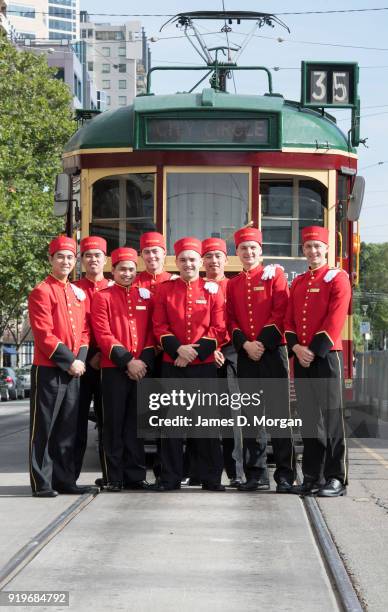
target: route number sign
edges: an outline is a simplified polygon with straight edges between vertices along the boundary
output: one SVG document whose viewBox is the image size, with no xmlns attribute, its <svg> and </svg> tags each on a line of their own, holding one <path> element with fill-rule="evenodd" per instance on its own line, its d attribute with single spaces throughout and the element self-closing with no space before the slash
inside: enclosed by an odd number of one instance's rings
<svg viewBox="0 0 388 612">
<path fill-rule="evenodd" d="M 358 66 L 356 63 L 310 62 L 302 62 L 302 106 L 312 107 L 354 108 L 356 104 L 357 100 Z"/>
</svg>

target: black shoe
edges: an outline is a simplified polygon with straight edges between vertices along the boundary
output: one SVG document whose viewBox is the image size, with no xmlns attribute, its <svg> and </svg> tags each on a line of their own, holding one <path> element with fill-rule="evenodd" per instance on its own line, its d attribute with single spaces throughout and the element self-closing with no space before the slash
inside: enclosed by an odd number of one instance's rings
<svg viewBox="0 0 388 612">
<path fill-rule="evenodd" d="M 318 497 L 332 497 L 345 496 L 347 492 L 346 486 L 339 480 L 335 478 L 330 478 L 323 487 L 321 487 L 318 493 Z"/>
<path fill-rule="evenodd" d="M 293 491 L 293 484 L 291 483 L 283 476 L 284 477 L 279 477 L 278 482 L 277 480 L 276 492 L 279 493 L 292 493 Z"/>
<path fill-rule="evenodd" d="M 170 485 L 161 483 L 163 482 L 158 481 L 154 483 L 156 484 L 150 485 L 149 490 L 156 492 L 164 492 L 176 490 L 179 490 L 181 487 L 180 483 L 175 484 L 177 485 Z"/>
<path fill-rule="evenodd" d="M 238 488 L 242 483 L 241 479 L 237 478 L 232 478 L 234 479 L 230 479 L 228 487 L 233 488 Z"/>
<path fill-rule="evenodd" d="M 81 494 L 92 493 L 96 491 L 97 487 L 93 486 L 75 485 L 70 485 L 65 487 L 57 489 L 59 494 Z"/>
<path fill-rule="evenodd" d="M 108 482 L 104 489 L 105 490 L 109 492 L 120 492 L 122 489 L 122 483 L 120 482 Z"/>
<path fill-rule="evenodd" d="M 311 479 L 306 479 L 306 477 L 302 485 L 297 485 L 292 487 L 291 493 L 303 496 L 316 495 L 320 491 L 321 487 L 318 481 Z"/>
<path fill-rule="evenodd" d="M 32 493 L 33 498 L 34 497 L 43 498 L 53 498 L 58 496 L 58 492 L 55 490 L 49 489 L 45 489 L 47 490 L 39 490 Z"/>
<path fill-rule="evenodd" d="M 128 483 L 124 483 L 122 488 L 125 490 L 149 490 L 153 486 L 145 480 L 134 482 Z"/>
<path fill-rule="evenodd" d="M 182 480 L 181 483 L 182 486 L 199 486 L 201 485 L 201 481 L 195 478 L 189 477 Z"/>
<path fill-rule="evenodd" d="M 100 488 L 102 489 L 103 488 L 107 485 L 107 482 L 105 478 L 97 478 L 95 481 L 95 485 Z"/>
<path fill-rule="evenodd" d="M 259 490 L 269 490 L 270 488 L 270 484 L 268 479 L 264 478 L 259 478 L 261 479 L 250 479 L 245 483 L 243 483 L 238 486 L 238 490 L 240 491 L 249 492 Z"/>
<path fill-rule="evenodd" d="M 210 483 L 206 482 L 202 484 L 202 489 L 207 491 L 224 492 L 226 489 L 227 488 L 223 485 L 219 483 Z"/>
</svg>

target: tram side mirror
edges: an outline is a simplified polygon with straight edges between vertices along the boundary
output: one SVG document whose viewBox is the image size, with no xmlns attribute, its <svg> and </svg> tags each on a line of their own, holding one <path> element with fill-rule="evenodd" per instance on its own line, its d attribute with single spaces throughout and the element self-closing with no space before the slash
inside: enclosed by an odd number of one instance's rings
<svg viewBox="0 0 388 612">
<path fill-rule="evenodd" d="M 356 176 L 352 192 L 350 196 L 348 208 L 347 217 L 349 221 L 354 222 L 358 220 L 360 215 L 364 196 L 365 186 L 365 179 L 361 176 Z"/>
<path fill-rule="evenodd" d="M 53 214 L 58 217 L 66 215 L 68 210 L 69 204 L 71 200 L 71 177 L 65 173 L 61 173 L 56 176 L 55 190 L 54 195 L 54 207 Z"/>
</svg>

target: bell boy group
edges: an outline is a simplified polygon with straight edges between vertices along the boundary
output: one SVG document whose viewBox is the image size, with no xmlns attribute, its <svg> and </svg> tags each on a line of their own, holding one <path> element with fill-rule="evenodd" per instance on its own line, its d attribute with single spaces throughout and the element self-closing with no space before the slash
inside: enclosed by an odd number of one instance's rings
<svg viewBox="0 0 388 612">
<path fill-rule="evenodd" d="M 267 435 L 263 426 L 243 438 L 242 455 L 245 478 L 237 478 L 233 439 L 214 437 L 188 439 L 161 437 L 158 441 L 157 458 L 154 465 L 155 483 L 146 482 L 144 441 L 137 434 L 137 386 L 144 377 L 180 379 L 217 379 L 235 370 L 240 391 L 248 379 L 263 388 L 265 409 L 287 419 L 290 415 L 289 384 L 291 361 L 299 416 L 313 416 L 317 424 L 316 436 L 303 435 L 302 485 L 295 485 L 295 454 L 291 430 L 272 438 L 277 492 L 334 497 L 345 495 L 348 482 L 347 454 L 342 397 L 343 370 L 341 333 L 349 308 L 351 289 L 346 271 L 327 266 L 328 229 L 312 226 L 302 229 L 301 238 L 307 271 L 296 277 L 289 289 L 282 266 L 262 265 L 262 231 L 248 226 L 234 233 L 235 247 L 243 269 L 230 280 L 223 275 L 228 255 L 223 239 L 183 237 L 174 244 L 178 275 L 164 271 L 166 248 L 163 236 L 155 231 L 142 234 L 139 246 L 146 270 L 137 274 L 138 253 L 131 247 L 121 247 L 111 251 L 112 281 L 104 277 L 103 270 L 107 260 L 106 240 L 92 235 L 80 241 L 80 254 L 86 275 L 74 283 L 67 280 L 76 263 L 76 243 L 71 237 L 59 236 L 49 243 L 50 274 L 29 295 L 29 316 L 35 342 L 35 352 L 31 375 L 30 479 L 33 496 L 46 498 L 90 492 L 94 487 L 77 485 L 87 444 L 88 416 L 92 399 L 97 421 L 102 476 L 95 484 L 105 491 L 138 490 L 161 492 L 179 489 L 186 474 L 206 491 L 224 492 L 221 478 L 224 468 L 232 486 L 242 492 L 270 489 L 266 455 Z M 330 379 L 329 395 L 330 417 L 325 423 L 319 381 Z M 264 382 L 276 379 L 276 399 Z M 203 265 L 206 277 L 199 275 Z"/>
</svg>

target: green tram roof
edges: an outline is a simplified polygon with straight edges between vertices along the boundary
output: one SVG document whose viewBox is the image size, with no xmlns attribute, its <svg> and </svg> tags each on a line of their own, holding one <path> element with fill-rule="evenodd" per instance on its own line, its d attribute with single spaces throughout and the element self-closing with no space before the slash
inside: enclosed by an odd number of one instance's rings
<svg viewBox="0 0 388 612">
<path fill-rule="evenodd" d="M 180 93 L 169 95 L 150 95 L 137 97 L 132 105 L 101 113 L 85 124 L 75 133 L 66 145 L 65 153 L 83 149 L 120 148 L 134 147 L 134 113 L 149 113 L 156 114 L 169 111 L 175 112 L 212 111 L 230 111 L 241 113 L 242 118 L 245 113 L 260 112 L 276 112 L 282 114 L 282 148 L 335 149 L 349 152 L 347 139 L 344 133 L 336 126 L 334 118 L 303 107 L 297 102 L 288 101 L 278 95 L 245 95 L 217 92 L 211 89 L 206 89 L 199 93 Z M 351 147 L 350 152 L 356 152 Z"/>
</svg>

